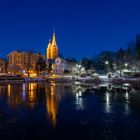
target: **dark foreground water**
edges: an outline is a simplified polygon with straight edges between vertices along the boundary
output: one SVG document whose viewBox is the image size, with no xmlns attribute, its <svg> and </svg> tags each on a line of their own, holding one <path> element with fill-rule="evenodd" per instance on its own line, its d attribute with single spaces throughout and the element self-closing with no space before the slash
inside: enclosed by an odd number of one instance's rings
<svg viewBox="0 0 140 140">
<path fill-rule="evenodd" d="M 73 84 L 60 84 L 52 83 L 48 84 L 44 83 L 31 83 L 25 84 L 14 84 L 0 85 L 0 140 L 11 139 L 15 140 L 17 139 L 21 140 L 28 139 L 32 140 L 36 139 L 41 140 L 66 140 L 70 139 L 75 140 L 128 140 L 140 140 L 140 88 L 135 88 L 115 87 L 110 90 L 111 88 L 98 87 L 94 86 L 86 88 L 81 86 L 77 86 Z"/>
</svg>

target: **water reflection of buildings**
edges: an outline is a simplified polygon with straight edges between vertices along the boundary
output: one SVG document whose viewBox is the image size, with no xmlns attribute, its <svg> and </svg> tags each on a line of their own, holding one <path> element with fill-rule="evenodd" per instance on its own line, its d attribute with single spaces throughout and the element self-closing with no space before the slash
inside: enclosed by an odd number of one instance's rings
<svg viewBox="0 0 140 140">
<path fill-rule="evenodd" d="M 79 85 L 74 85 L 76 86 L 72 86 L 72 91 L 71 91 L 74 95 L 75 96 L 75 100 L 76 110 L 84 110 L 85 107 L 83 97 L 84 93 L 84 91 L 85 93 L 88 88 L 87 87 L 83 87 Z"/>
<path fill-rule="evenodd" d="M 129 102 L 129 94 L 128 90 L 126 90 L 125 97 L 126 100 L 125 105 L 125 111 L 126 115 L 130 113 L 130 108 L 128 104 Z"/>
<path fill-rule="evenodd" d="M 29 107 L 33 109 L 34 108 L 37 101 L 37 83 L 28 83 L 27 86 L 27 91 L 28 89 L 27 96 L 27 102 Z M 24 100 L 24 95 L 23 98 Z M 23 87 L 24 87 L 24 86 L 23 85 Z M 23 92 L 24 92 L 24 91 L 23 90 Z"/>
<path fill-rule="evenodd" d="M 11 108 L 15 108 L 21 106 L 19 105 L 23 106 L 23 105 L 30 108 L 31 109 L 35 108 L 35 106 L 38 102 L 39 100 L 44 101 L 45 98 L 46 104 L 46 110 L 48 114 L 49 118 L 50 117 L 53 124 L 54 126 L 56 123 L 56 118 L 58 110 L 58 106 L 61 99 L 64 94 L 63 95 L 64 86 L 60 84 L 58 85 L 57 85 L 54 83 L 49 84 L 29 83 L 25 83 L 21 84 L 13 84 L 1 85 L 0 88 L 0 96 L 5 98 L 7 102 L 7 105 Z M 45 97 L 46 94 L 46 99 Z"/>
<path fill-rule="evenodd" d="M 119 88 L 118 90 L 112 92 L 112 91 L 109 92 L 108 90 L 106 91 L 105 96 L 105 112 L 107 113 L 111 113 L 113 111 L 112 106 L 116 100 L 118 104 L 119 102 L 120 104 L 120 100 L 124 110 L 124 114 L 126 114 L 126 115 L 130 113 L 129 100 L 130 96 L 129 98 L 130 94 L 129 96 L 130 92 L 129 94 L 130 91 L 126 88 L 122 87 L 123 88 Z"/>
<path fill-rule="evenodd" d="M 7 102 L 10 107 L 13 108 L 19 105 L 23 102 L 22 99 L 22 95 L 18 93 L 22 92 L 21 91 L 22 84 L 21 86 L 21 84 L 17 85 L 13 85 L 9 84 L 7 86 Z"/>
<path fill-rule="evenodd" d="M 19 85 L 10 85 L 9 83 L 8 88 L 8 102 L 9 106 L 14 107 L 18 106 L 19 105 L 24 104 L 31 108 L 34 108 L 37 98 L 36 95 L 37 84 L 35 83 L 30 83 L 26 84 L 24 83 Z"/>
<path fill-rule="evenodd" d="M 76 110 L 83 110 L 84 108 L 83 100 L 82 93 L 80 90 L 77 94 L 76 92 Z"/>
<path fill-rule="evenodd" d="M 27 84 L 23 83 L 24 84 L 13 84 L 1 85 L 0 88 L 0 94 L 1 92 L 0 96 L 6 97 L 7 103 L 9 106 L 9 107 L 13 108 L 23 104 L 25 104 L 31 108 L 33 108 L 37 100 L 36 92 L 37 88 L 37 83 L 31 83 Z"/>
<path fill-rule="evenodd" d="M 46 85 L 46 108 L 48 115 L 51 120 L 54 127 L 56 126 L 57 115 L 58 111 L 58 107 L 59 103 L 62 98 L 63 94 L 63 86 L 59 85 L 58 87 L 55 83 L 51 83 L 50 85 Z"/>
</svg>

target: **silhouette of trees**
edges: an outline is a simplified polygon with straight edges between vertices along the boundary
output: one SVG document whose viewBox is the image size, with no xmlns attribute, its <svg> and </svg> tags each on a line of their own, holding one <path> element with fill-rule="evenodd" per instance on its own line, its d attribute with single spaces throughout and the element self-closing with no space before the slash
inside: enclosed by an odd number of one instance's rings
<svg viewBox="0 0 140 140">
<path fill-rule="evenodd" d="M 9 69 L 10 73 L 15 74 L 23 73 L 22 72 L 22 70 L 20 66 L 15 64 L 13 64 L 9 66 Z"/>
<path fill-rule="evenodd" d="M 136 48 L 136 56 L 138 61 L 140 61 L 140 35 L 136 35 L 136 44 L 135 42 Z"/>
<path fill-rule="evenodd" d="M 93 69 L 93 64 L 91 59 L 86 58 L 82 58 L 81 63 L 81 64 L 86 70 Z"/>
<path fill-rule="evenodd" d="M 27 51 L 25 55 L 24 53 L 24 64 L 25 68 L 27 71 L 28 77 L 30 77 L 30 71 L 29 71 L 32 65 L 31 60 L 33 53 L 33 51 Z"/>
<path fill-rule="evenodd" d="M 39 56 L 37 63 L 36 61 L 36 67 L 37 75 L 38 75 L 42 72 L 46 70 L 46 64 L 44 59 L 41 55 L 40 53 Z"/>
</svg>

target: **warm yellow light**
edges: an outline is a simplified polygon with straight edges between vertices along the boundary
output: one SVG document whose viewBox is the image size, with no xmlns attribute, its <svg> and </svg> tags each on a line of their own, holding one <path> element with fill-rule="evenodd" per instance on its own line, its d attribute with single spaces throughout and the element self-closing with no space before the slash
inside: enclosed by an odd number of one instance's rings
<svg viewBox="0 0 140 140">
<path fill-rule="evenodd" d="M 60 78 L 62 76 L 54 74 L 49 77 L 50 78 Z"/>
<path fill-rule="evenodd" d="M 12 85 L 8 84 L 8 97 L 10 97 L 11 93 L 11 86 Z"/>
<path fill-rule="evenodd" d="M 58 49 L 56 41 L 55 32 L 53 35 L 52 42 L 49 41 L 49 42 L 46 54 L 47 54 L 47 59 L 54 59 L 58 58 Z"/>
<path fill-rule="evenodd" d="M 37 77 L 37 73 L 32 73 L 31 72 L 30 77 Z"/>
<path fill-rule="evenodd" d="M 58 104 L 56 98 L 56 94 L 55 96 L 56 90 L 55 83 L 52 83 L 50 88 L 47 93 L 46 104 L 46 108 L 49 115 L 52 121 L 53 126 L 55 127 L 56 123 L 57 115 L 58 108 Z"/>
</svg>

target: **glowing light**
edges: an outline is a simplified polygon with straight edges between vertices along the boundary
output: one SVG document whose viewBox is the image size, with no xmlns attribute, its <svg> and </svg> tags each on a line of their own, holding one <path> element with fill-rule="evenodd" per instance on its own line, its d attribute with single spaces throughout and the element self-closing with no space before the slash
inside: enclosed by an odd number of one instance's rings
<svg viewBox="0 0 140 140">
<path fill-rule="evenodd" d="M 24 82 L 23 84 L 23 88 L 22 95 L 22 99 L 25 100 L 26 92 L 25 94 L 26 86 Z"/>
<path fill-rule="evenodd" d="M 106 113 L 110 113 L 111 111 L 110 99 L 110 95 L 107 91 L 106 93 L 105 97 L 106 95 L 106 100 L 105 109 Z"/>
<path fill-rule="evenodd" d="M 76 67 L 81 68 L 81 65 L 76 64 Z"/>
<path fill-rule="evenodd" d="M 80 90 L 79 92 L 79 96 L 82 96 L 82 94 Z"/>
<path fill-rule="evenodd" d="M 29 85 L 28 90 L 28 98 L 29 104 L 31 108 L 34 108 L 36 99 L 37 98 L 36 93 L 35 91 L 37 87 L 37 83 L 29 83 L 28 87 Z"/>
<path fill-rule="evenodd" d="M 82 94 L 80 90 L 79 93 L 76 93 L 76 110 L 83 110 L 84 108 L 83 99 L 81 98 Z"/>
<path fill-rule="evenodd" d="M 25 74 L 25 70 L 23 70 L 23 74 Z"/>
<path fill-rule="evenodd" d="M 125 104 L 125 112 L 127 116 L 130 112 L 130 109 L 128 104 L 126 102 Z"/>
<path fill-rule="evenodd" d="M 76 94 L 76 98 L 77 100 L 79 96 L 77 92 Z"/>
<path fill-rule="evenodd" d="M 11 93 L 11 86 L 12 85 L 8 84 L 8 97 L 10 97 Z"/>
<path fill-rule="evenodd" d="M 126 99 L 127 101 L 129 99 L 129 95 L 127 91 L 125 95 Z"/>
<path fill-rule="evenodd" d="M 37 77 L 37 73 L 30 73 L 30 77 Z"/>
<path fill-rule="evenodd" d="M 25 92 L 26 86 L 24 82 L 23 85 L 23 92 Z"/>
<path fill-rule="evenodd" d="M 128 63 L 125 63 L 125 67 L 129 66 L 128 65 Z"/>
<path fill-rule="evenodd" d="M 105 61 L 105 64 L 108 65 L 110 63 L 107 61 Z"/>
<path fill-rule="evenodd" d="M 55 92 L 55 83 L 52 83 L 51 88 L 51 96 L 54 96 Z"/>
<path fill-rule="evenodd" d="M 55 95 L 56 91 L 55 83 L 53 83 L 52 82 L 51 87 L 47 88 L 47 90 L 46 94 L 47 92 L 46 97 L 47 95 L 46 100 L 46 109 L 49 116 L 52 122 L 54 128 L 56 126 L 56 122 L 58 107 L 58 103 L 56 99 L 56 93 Z"/>
</svg>

